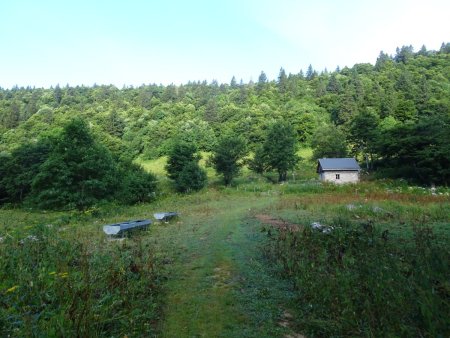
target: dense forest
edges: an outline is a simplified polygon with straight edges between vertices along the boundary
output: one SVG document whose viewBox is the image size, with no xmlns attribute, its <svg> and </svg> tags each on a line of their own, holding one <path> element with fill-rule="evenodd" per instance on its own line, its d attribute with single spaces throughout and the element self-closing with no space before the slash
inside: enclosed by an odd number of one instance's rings
<svg viewBox="0 0 450 338">
<path fill-rule="evenodd" d="M 138 176 L 152 188 L 153 177 L 147 177 L 135 166 L 129 174 L 130 163 L 136 158 L 150 159 L 169 154 L 174 138 L 190 144 L 203 151 L 213 150 L 221 136 L 229 132 L 243 136 L 249 151 L 257 152 L 270 126 L 276 121 L 283 120 L 293 127 L 299 144 L 314 148 L 314 157 L 356 156 L 366 169 L 381 177 L 403 178 L 422 184 L 448 184 L 450 180 L 450 43 L 443 43 L 439 51 L 426 50 L 425 46 L 415 53 L 412 46 L 398 47 L 394 57 L 381 52 L 375 64 L 358 64 L 333 71 L 316 71 L 311 64 L 305 73 L 289 74 L 281 67 L 277 80 L 269 80 L 263 71 L 256 82 L 244 83 L 233 77 L 229 84 L 193 82 L 182 85 L 146 85 L 119 89 L 112 85 L 76 86 L 57 86 L 53 88 L 22 88 L 0 89 L 0 169 L 3 179 L 0 186 L 0 200 L 6 201 L 8 183 L 17 193 L 15 200 L 20 201 L 25 191 L 16 188 L 21 184 L 7 181 L 8 172 L 21 173 L 26 166 L 25 176 L 40 174 L 32 186 L 47 185 L 46 192 L 57 191 L 56 182 L 49 183 L 50 177 L 58 177 L 58 164 L 63 156 L 82 156 L 79 149 L 90 149 L 91 156 L 104 163 L 104 174 L 95 181 L 85 183 L 87 188 L 108 192 L 108 186 L 118 186 L 115 182 L 102 179 L 116 175 L 121 169 L 124 176 Z M 70 142 L 77 133 L 83 140 L 76 146 Z M 38 168 L 48 168 L 43 174 Z M 21 177 L 28 182 L 30 177 Z M 51 198 L 44 194 L 41 198 Z"/>
</svg>

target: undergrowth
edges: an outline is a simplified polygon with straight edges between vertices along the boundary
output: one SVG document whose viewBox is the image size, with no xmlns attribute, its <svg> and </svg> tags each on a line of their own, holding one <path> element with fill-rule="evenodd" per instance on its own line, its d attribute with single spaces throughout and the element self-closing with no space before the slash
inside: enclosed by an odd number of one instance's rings
<svg viewBox="0 0 450 338">
<path fill-rule="evenodd" d="M 163 291 L 166 273 L 158 262 L 175 253 L 184 255 L 186 250 L 180 238 L 192 236 L 193 265 L 204 259 L 196 247 L 205 247 L 211 234 L 206 225 L 215 217 L 218 232 L 210 251 L 203 253 L 216 259 L 219 243 L 231 243 L 235 235 L 229 227 L 239 222 L 238 217 L 226 219 L 239 211 L 252 213 L 264 204 L 265 211 L 291 223 L 303 225 L 318 222 L 334 226 L 334 230 L 328 234 L 313 231 L 307 226 L 297 232 L 271 228 L 267 254 L 282 267 L 287 281 L 295 285 L 294 295 L 298 311 L 288 329 L 314 336 L 450 336 L 449 231 L 449 189 L 445 187 L 432 188 L 411 187 L 401 182 L 381 181 L 339 186 L 296 177 L 283 184 L 272 184 L 266 176 L 249 174 L 235 180 L 234 184 L 224 187 L 217 178 L 211 177 L 210 186 L 195 194 L 174 194 L 168 181 L 158 177 L 165 186 L 153 203 L 124 206 L 111 203 L 99 204 L 83 211 L 49 212 L 4 206 L 0 211 L 0 336 L 22 337 L 27 336 L 152 336 L 161 333 L 161 305 L 168 300 Z M 151 218 L 152 213 L 159 210 L 176 210 L 183 216 L 173 228 L 158 227 L 148 236 L 134 236 L 123 241 L 106 241 L 99 229 L 100 225 L 131 219 Z M 245 311 L 261 311 L 254 318 L 267 318 L 266 307 L 258 308 L 263 299 L 258 299 Z M 248 298 L 242 297 L 238 302 L 247 302 L 259 288 L 252 283 Z M 195 295 L 201 304 L 210 302 L 201 294 Z M 243 326 L 236 321 L 232 330 L 239 333 Z M 183 314 L 187 321 L 199 319 Z M 278 331 L 275 321 L 265 326 L 274 325 L 273 332 Z M 267 281 L 276 279 L 280 276 L 267 276 Z M 171 244 L 178 237 L 178 247 Z M 155 247 L 155 238 L 162 239 Z"/>
<path fill-rule="evenodd" d="M 64 235 L 63 228 L 42 226 L 32 226 L 28 236 L 12 232 L 3 234 L 0 245 L 0 336 L 22 337 L 43 336 L 149 336 L 154 334 L 159 316 L 161 271 L 148 245 L 138 236 L 121 241 L 93 240 L 87 237 Z"/>
<path fill-rule="evenodd" d="M 449 266 L 450 256 L 448 242 L 444 244 L 436 239 L 431 228 L 426 226 L 414 226 L 414 237 L 390 238 L 389 232 L 369 222 L 356 224 L 342 217 L 333 221 L 333 230 L 327 234 L 305 226 L 298 232 L 288 227 L 277 229 L 272 228 L 266 229 L 271 240 L 266 249 L 270 258 L 275 260 L 280 265 L 285 276 L 295 284 L 299 315 L 297 322 L 299 329 L 314 336 L 366 336 L 370 337 L 393 336 L 448 337 L 450 333 L 450 286 L 449 282 L 450 272 Z"/>
</svg>

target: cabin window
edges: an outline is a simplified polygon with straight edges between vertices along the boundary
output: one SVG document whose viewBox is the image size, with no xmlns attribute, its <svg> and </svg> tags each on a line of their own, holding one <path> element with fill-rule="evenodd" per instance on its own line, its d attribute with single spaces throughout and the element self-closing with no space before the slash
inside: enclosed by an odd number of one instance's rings
<svg viewBox="0 0 450 338">
<path fill-rule="evenodd" d="M 340 174 L 336 174 L 336 179 L 340 179 Z"/>
</svg>

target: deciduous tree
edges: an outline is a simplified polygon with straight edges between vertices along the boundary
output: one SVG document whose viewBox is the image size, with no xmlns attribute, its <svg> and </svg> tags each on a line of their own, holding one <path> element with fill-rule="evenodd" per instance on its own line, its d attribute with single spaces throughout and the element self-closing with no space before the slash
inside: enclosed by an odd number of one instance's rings
<svg viewBox="0 0 450 338">
<path fill-rule="evenodd" d="M 345 135 L 340 128 L 333 125 L 325 125 L 318 128 L 314 134 L 312 138 L 311 145 L 313 149 L 313 159 L 326 158 L 332 158 L 347 157 L 347 146 L 345 140 Z"/>
<path fill-rule="evenodd" d="M 276 121 L 269 129 L 263 147 L 264 154 L 269 168 L 278 172 L 278 178 L 279 182 L 286 181 L 288 170 L 293 170 L 299 159 L 296 153 L 297 147 L 296 132 L 290 123 L 283 121 Z"/>
</svg>

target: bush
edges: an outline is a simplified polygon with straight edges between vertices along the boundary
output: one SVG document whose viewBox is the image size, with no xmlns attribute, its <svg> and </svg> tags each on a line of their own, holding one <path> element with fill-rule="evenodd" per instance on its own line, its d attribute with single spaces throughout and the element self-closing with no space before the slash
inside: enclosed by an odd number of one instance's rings
<svg viewBox="0 0 450 338">
<path fill-rule="evenodd" d="M 169 152 L 167 164 L 165 168 L 167 172 L 170 179 L 176 181 L 178 177 L 186 165 L 191 162 L 198 162 L 199 158 L 196 153 L 197 149 L 194 145 L 181 141 L 176 141 L 173 145 Z"/>
<path fill-rule="evenodd" d="M 199 167 L 198 163 L 192 162 L 188 162 L 184 167 L 180 173 L 175 181 L 175 187 L 177 191 L 182 192 L 198 191 L 199 190 L 206 186 L 207 182 L 207 176 L 205 171 Z"/>
<path fill-rule="evenodd" d="M 49 209 L 54 208 L 72 208 L 83 209 L 90 206 L 103 199 L 111 199 L 117 186 L 117 167 L 109 151 L 93 139 L 85 122 L 80 119 L 76 119 L 67 124 L 62 133 L 56 140 L 52 151 L 45 162 L 39 167 L 39 171 L 32 183 L 32 201 L 41 208 Z"/>
<path fill-rule="evenodd" d="M 229 185 L 234 177 L 238 175 L 241 167 L 243 166 L 242 159 L 246 153 L 246 147 L 245 140 L 240 136 L 233 134 L 227 134 L 219 139 L 218 143 L 214 150 L 214 154 L 212 160 L 215 170 L 219 173 L 223 175 L 225 185 Z"/>
<path fill-rule="evenodd" d="M 31 191 L 32 183 L 36 175 L 39 173 L 40 167 L 48 158 L 53 146 L 53 139 L 42 139 L 35 143 L 28 143 L 14 150 L 10 156 L 3 154 L 0 158 L 0 196 L 0 202 L 19 203 L 23 201 Z"/>
<path fill-rule="evenodd" d="M 4 178 L 7 177 L 7 164 L 10 160 L 10 157 L 6 154 L 0 153 L 0 205 L 5 202 L 9 200 L 9 195 L 6 189 Z"/>
<path fill-rule="evenodd" d="M 168 173 L 168 177 L 173 180 L 175 189 L 180 192 L 196 191 L 201 189 L 206 185 L 207 181 L 206 172 L 198 166 L 198 162 L 200 158 L 196 153 L 197 149 L 194 145 L 183 141 L 176 141 L 173 145 L 169 153 L 168 161 L 166 167 Z"/>
<path fill-rule="evenodd" d="M 126 204 L 132 204 L 151 201 L 156 198 L 156 177 L 152 174 L 144 171 L 143 168 L 135 164 L 127 163 L 124 168 L 121 169 L 122 174 L 121 187 L 117 194 L 117 199 Z"/>
<path fill-rule="evenodd" d="M 259 146 L 254 150 L 254 155 L 252 159 L 248 161 L 248 168 L 258 174 L 262 174 L 268 169 L 266 156 L 264 152 L 263 146 Z"/>
</svg>

